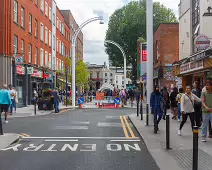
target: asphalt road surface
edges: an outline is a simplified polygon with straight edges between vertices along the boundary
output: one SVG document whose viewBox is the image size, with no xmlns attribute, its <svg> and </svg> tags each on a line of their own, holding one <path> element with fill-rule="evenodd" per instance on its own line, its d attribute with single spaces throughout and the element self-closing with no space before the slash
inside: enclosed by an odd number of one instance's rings
<svg viewBox="0 0 212 170">
<path fill-rule="evenodd" d="M 23 118 L 14 118 L 8 121 L 10 122 L 4 125 L 5 132 L 10 133 L 16 133 L 23 134 L 23 138 L 10 146 L 0 151 L 0 169 L 3 170 L 159 170 L 159 168 L 150 154 L 142 138 L 139 137 L 133 126 L 128 119 L 127 114 L 136 113 L 135 109 L 125 109 L 89 109 L 73 110 L 58 114 L 54 114 L 42 116 Z"/>
</svg>

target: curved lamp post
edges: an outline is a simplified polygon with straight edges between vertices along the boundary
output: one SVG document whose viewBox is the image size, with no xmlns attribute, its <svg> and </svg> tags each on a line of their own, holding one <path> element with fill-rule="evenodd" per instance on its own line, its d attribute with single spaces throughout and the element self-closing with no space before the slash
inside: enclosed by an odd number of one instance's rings
<svg viewBox="0 0 212 170">
<path fill-rule="evenodd" d="M 76 30 L 74 35 L 72 39 L 72 106 L 75 107 L 76 92 L 75 83 L 75 77 L 76 79 L 75 75 L 76 77 L 75 72 L 76 60 L 75 56 L 76 58 L 76 53 L 75 49 L 76 45 L 76 40 L 79 33 L 84 26 L 92 22 L 100 20 L 100 24 L 104 24 L 103 19 L 102 17 L 93 17 L 95 18 L 91 18 L 87 20 L 79 26 L 77 30 Z"/>
<path fill-rule="evenodd" d="M 113 41 L 109 40 L 105 40 L 105 43 L 109 43 L 114 45 L 119 48 L 122 53 L 124 60 L 124 87 L 126 90 L 126 55 L 123 49 L 120 45 Z"/>
</svg>

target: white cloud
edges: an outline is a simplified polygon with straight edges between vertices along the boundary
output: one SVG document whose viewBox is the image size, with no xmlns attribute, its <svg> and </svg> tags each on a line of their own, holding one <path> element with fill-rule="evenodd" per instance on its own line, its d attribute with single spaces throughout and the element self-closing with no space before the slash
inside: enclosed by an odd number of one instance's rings
<svg viewBox="0 0 212 170">
<path fill-rule="evenodd" d="M 57 4 L 60 9 L 70 9 L 75 19 L 79 25 L 83 22 L 88 19 L 96 16 L 103 15 L 106 24 L 102 25 L 98 24 L 98 22 L 91 23 L 85 26 L 82 31 L 83 31 L 84 37 L 84 58 L 86 62 L 101 64 L 103 64 L 105 60 L 106 61 L 108 62 L 108 56 L 105 54 L 104 49 L 104 40 L 107 28 L 108 28 L 108 23 L 110 15 L 117 9 L 120 8 L 128 2 L 131 0 L 56 0 Z M 177 15 L 178 9 L 178 5 L 180 0 L 152 0 L 155 1 L 159 1 L 167 7 L 172 8 Z"/>
</svg>

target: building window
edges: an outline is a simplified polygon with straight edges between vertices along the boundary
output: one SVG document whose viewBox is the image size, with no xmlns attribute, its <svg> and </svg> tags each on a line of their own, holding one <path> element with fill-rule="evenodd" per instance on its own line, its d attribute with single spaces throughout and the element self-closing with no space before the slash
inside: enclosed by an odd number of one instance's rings
<svg viewBox="0 0 212 170">
<path fill-rule="evenodd" d="M 90 77 L 92 80 L 92 73 L 90 73 Z"/>
<path fill-rule="evenodd" d="M 158 43 L 158 39 L 156 42 L 156 60 L 160 59 L 159 58 L 159 52 Z"/>
<path fill-rule="evenodd" d="M 49 52 L 45 51 L 45 66 L 48 66 L 48 53 Z"/>
<path fill-rule="evenodd" d="M 22 6 L 21 9 L 21 27 L 23 27 L 24 29 L 25 25 L 25 10 Z"/>
<path fill-rule="evenodd" d="M 97 73 L 97 79 L 99 79 L 99 73 Z"/>
<path fill-rule="evenodd" d="M 53 25 L 55 25 L 55 13 L 53 13 L 53 19 L 52 17 L 53 21 Z"/>
<path fill-rule="evenodd" d="M 53 35 L 53 50 L 55 50 L 55 35 Z"/>
<path fill-rule="evenodd" d="M 105 76 L 107 76 L 107 73 L 105 73 Z"/>
<path fill-rule="evenodd" d="M 18 2 L 15 0 L 14 1 L 14 22 L 18 23 Z"/>
<path fill-rule="evenodd" d="M 52 44 L 52 34 L 50 30 L 49 31 L 49 45 L 51 48 Z"/>
<path fill-rule="evenodd" d="M 110 74 L 111 78 L 113 75 L 111 72 Z"/>
<path fill-rule="evenodd" d="M 44 64 L 44 52 L 42 48 L 40 50 L 40 66 L 43 66 Z"/>
<path fill-rule="evenodd" d="M 33 45 L 29 44 L 29 61 L 31 64 L 32 60 L 32 46 Z"/>
<path fill-rule="evenodd" d="M 63 36 L 64 34 L 64 26 L 65 25 L 61 24 L 61 32 Z"/>
<path fill-rule="evenodd" d="M 110 79 L 110 83 L 113 83 L 113 79 Z"/>
<path fill-rule="evenodd" d="M 34 63 L 37 64 L 38 62 L 38 49 L 39 48 L 35 47 L 35 59 Z"/>
<path fill-rule="evenodd" d="M 124 85 L 124 81 L 122 81 L 122 85 Z"/>
<path fill-rule="evenodd" d="M 29 32 L 32 33 L 32 16 L 33 15 L 29 14 Z"/>
<path fill-rule="evenodd" d="M 18 44 L 18 38 L 15 34 L 14 37 L 14 54 L 16 55 L 17 54 Z"/>
<path fill-rule="evenodd" d="M 57 16 L 57 20 L 56 27 L 59 28 L 59 20 Z"/>
<path fill-rule="evenodd" d="M 107 79 L 105 79 L 105 83 L 107 83 Z"/>
<path fill-rule="evenodd" d="M 49 63 L 48 67 L 51 68 L 51 59 L 52 57 L 50 53 L 49 54 L 49 62 L 47 63 Z"/>
<path fill-rule="evenodd" d="M 22 56 L 24 56 L 25 46 L 24 40 L 22 38 L 21 41 L 21 50 Z"/>
<path fill-rule="evenodd" d="M 35 20 L 35 37 L 38 37 L 38 22 L 39 21 Z"/>
<path fill-rule="evenodd" d="M 49 19 L 51 22 L 52 18 L 52 10 L 49 6 Z"/>
<path fill-rule="evenodd" d="M 40 8 L 43 13 L 44 10 L 44 0 L 40 0 Z"/>
<path fill-rule="evenodd" d="M 45 27 L 45 42 L 48 46 L 48 33 L 49 35 L 48 29 L 49 28 Z"/>
<path fill-rule="evenodd" d="M 43 23 L 41 23 L 40 28 L 40 38 L 43 43 L 44 40 L 44 27 Z"/>
<path fill-rule="evenodd" d="M 45 15 L 48 17 L 49 10 L 47 2 L 45 2 Z"/>
<path fill-rule="evenodd" d="M 38 0 L 35 0 L 35 5 L 38 6 Z"/>
<path fill-rule="evenodd" d="M 62 31 L 62 23 L 63 22 L 59 21 L 59 29 L 61 33 Z"/>
<path fill-rule="evenodd" d="M 56 47 L 57 45 L 56 49 L 58 53 L 59 50 L 59 41 L 57 37 Z"/>
</svg>

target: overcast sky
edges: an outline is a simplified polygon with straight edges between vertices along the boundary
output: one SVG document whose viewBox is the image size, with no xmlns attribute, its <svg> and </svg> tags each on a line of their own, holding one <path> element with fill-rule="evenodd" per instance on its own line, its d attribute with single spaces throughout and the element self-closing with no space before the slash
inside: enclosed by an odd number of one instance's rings
<svg viewBox="0 0 212 170">
<path fill-rule="evenodd" d="M 117 9 L 119 8 L 133 0 L 56 0 L 57 4 L 60 9 L 70 9 L 75 19 L 79 25 L 86 20 L 96 16 L 103 16 L 104 18 L 105 24 L 103 25 L 98 24 L 98 22 L 94 22 L 87 25 L 83 28 L 84 40 L 84 58 L 85 62 L 100 64 L 103 64 L 105 60 L 108 64 L 108 57 L 106 53 L 105 55 L 104 40 L 105 36 L 107 28 L 108 28 L 108 23 L 110 15 Z M 159 1 L 162 3 L 167 7 L 173 9 L 177 16 L 178 14 L 178 5 L 180 1 L 181 0 L 152 0 L 155 1 Z"/>
</svg>

